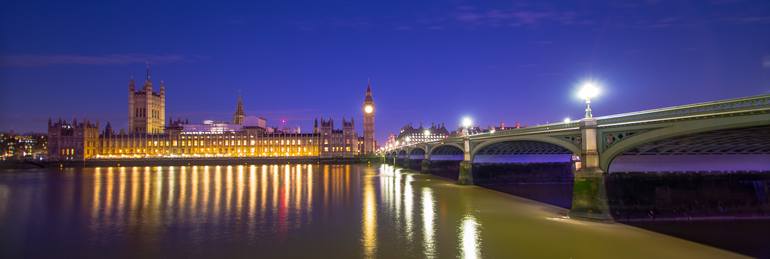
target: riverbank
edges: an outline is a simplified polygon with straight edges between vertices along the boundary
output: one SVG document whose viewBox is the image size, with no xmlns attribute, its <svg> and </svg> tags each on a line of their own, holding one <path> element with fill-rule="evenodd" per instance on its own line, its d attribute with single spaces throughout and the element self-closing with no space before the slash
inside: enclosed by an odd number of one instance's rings
<svg viewBox="0 0 770 259">
<path fill-rule="evenodd" d="M 162 158 L 140 159 L 104 159 L 80 161 L 44 161 L 22 160 L 12 160 L 0 161 L 0 170 L 10 169 L 51 168 L 70 168 L 124 166 L 183 166 L 206 165 L 239 165 L 262 164 L 349 164 L 372 163 L 379 163 L 380 159 L 376 157 L 325 158 L 313 157 L 284 157 L 262 158 L 230 158 Z"/>
</svg>

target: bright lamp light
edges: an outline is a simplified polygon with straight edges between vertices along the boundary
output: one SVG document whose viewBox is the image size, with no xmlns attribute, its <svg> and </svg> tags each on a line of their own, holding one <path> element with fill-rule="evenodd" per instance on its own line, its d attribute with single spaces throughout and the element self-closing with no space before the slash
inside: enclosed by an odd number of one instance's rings
<svg viewBox="0 0 770 259">
<path fill-rule="evenodd" d="M 600 88 L 598 84 L 596 82 L 592 81 L 585 81 L 581 86 L 580 91 L 579 89 L 578 95 L 580 98 L 585 100 L 589 100 L 596 97 L 600 94 Z"/>
<path fill-rule="evenodd" d="M 462 127 L 466 128 L 470 128 L 472 126 L 473 122 L 471 118 L 466 116 L 466 117 L 463 118 L 461 122 Z"/>
</svg>

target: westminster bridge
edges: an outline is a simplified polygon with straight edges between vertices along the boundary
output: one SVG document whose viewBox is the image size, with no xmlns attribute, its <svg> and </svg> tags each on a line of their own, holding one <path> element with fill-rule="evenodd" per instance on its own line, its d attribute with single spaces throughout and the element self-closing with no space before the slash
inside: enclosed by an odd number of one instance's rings
<svg viewBox="0 0 770 259">
<path fill-rule="evenodd" d="M 450 162 L 459 163 L 458 184 L 474 184 L 474 164 L 517 164 L 521 166 L 537 166 L 538 162 L 556 158 L 562 159 L 571 164 L 574 179 L 570 216 L 597 219 L 611 219 L 604 179 L 615 170 L 613 163 L 617 161 L 639 159 L 653 165 L 657 159 L 672 158 L 683 163 L 698 163 L 730 157 L 738 164 L 745 163 L 735 157 L 754 157 L 753 166 L 760 167 L 760 171 L 770 171 L 770 94 L 751 97 L 716 101 L 649 110 L 599 117 L 588 117 L 578 121 L 549 124 L 523 128 L 517 128 L 451 137 L 439 141 L 416 143 L 403 143 L 399 146 L 384 149 L 380 154 L 384 159 L 397 165 L 420 168 L 424 172 L 430 172 L 435 165 Z"/>
</svg>

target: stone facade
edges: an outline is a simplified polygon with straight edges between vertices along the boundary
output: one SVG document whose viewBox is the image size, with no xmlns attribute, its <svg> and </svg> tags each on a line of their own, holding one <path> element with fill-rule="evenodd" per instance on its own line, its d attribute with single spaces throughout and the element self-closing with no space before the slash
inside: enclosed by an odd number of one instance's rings
<svg viewBox="0 0 770 259">
<path fill-rule="evenodd" d="M 60 119 L 53 123 L 49 120 L 48 127 L 48 159 L 53 160 L 80 160 L 92 158 L 97 156 L 99 151 L 99 127 L 98 123 L 92 123 L 88 121 L 78 122 L 75 118 L 71 123 Z"/>
<path fill-rule="evenodd" d="M 139 134 L 150 134 L 163 133 L 165 126 L 165 85 L 163 81 L 160 81 L 160 87 L 159 92 L 154 92 L 150 72 L 150 68 L 148 63 L 144 84 L 142 88 L 137 90 L 135 86 L 135 81 L 132 76 L 129 82 L 128 102 L 129 124 L 129 132 Z"/>
<path fill-rule="evenodd" d="M 376 144 L 374 136 L 375 133 L 374 128 L 375 127 L 374 122 L 375 108 L 371 88 L 371 84 L 369 83 L 366 91 L 363 109 L 364 109 L 364 115 L 363 138 L 363 147 L 362 152 L 364 155 L 368 155 L 373 154 L 376 150 Z"/>
<path fill-rule="evenodd" d="M 322 118 L 320 122 L 316 119 L 314 123 L 314 133 L 319 134 L 321 142 L 321 157 L 354 157 L 360 154 L 359 150 L 358 137 L 354 126 L 354 122 L 352 118 L 348 121 L 344 119 L 342 121 L 343 126 L 341 130 L 334 129 L 334 122 L 331 118 L 327 120 Z"/>
</svg>

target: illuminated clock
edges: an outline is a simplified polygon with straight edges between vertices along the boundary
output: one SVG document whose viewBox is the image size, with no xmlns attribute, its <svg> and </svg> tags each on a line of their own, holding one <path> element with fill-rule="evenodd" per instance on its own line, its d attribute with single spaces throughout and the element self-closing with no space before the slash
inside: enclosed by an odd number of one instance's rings
<svg viewBox="0 0 770 259">
<path fill-rule="evenodd" d="M 369 114 L 373 112 L 373 106 L 371 105 L 366 105 L 364 108 L 365 113 Z"/>
</svg>

